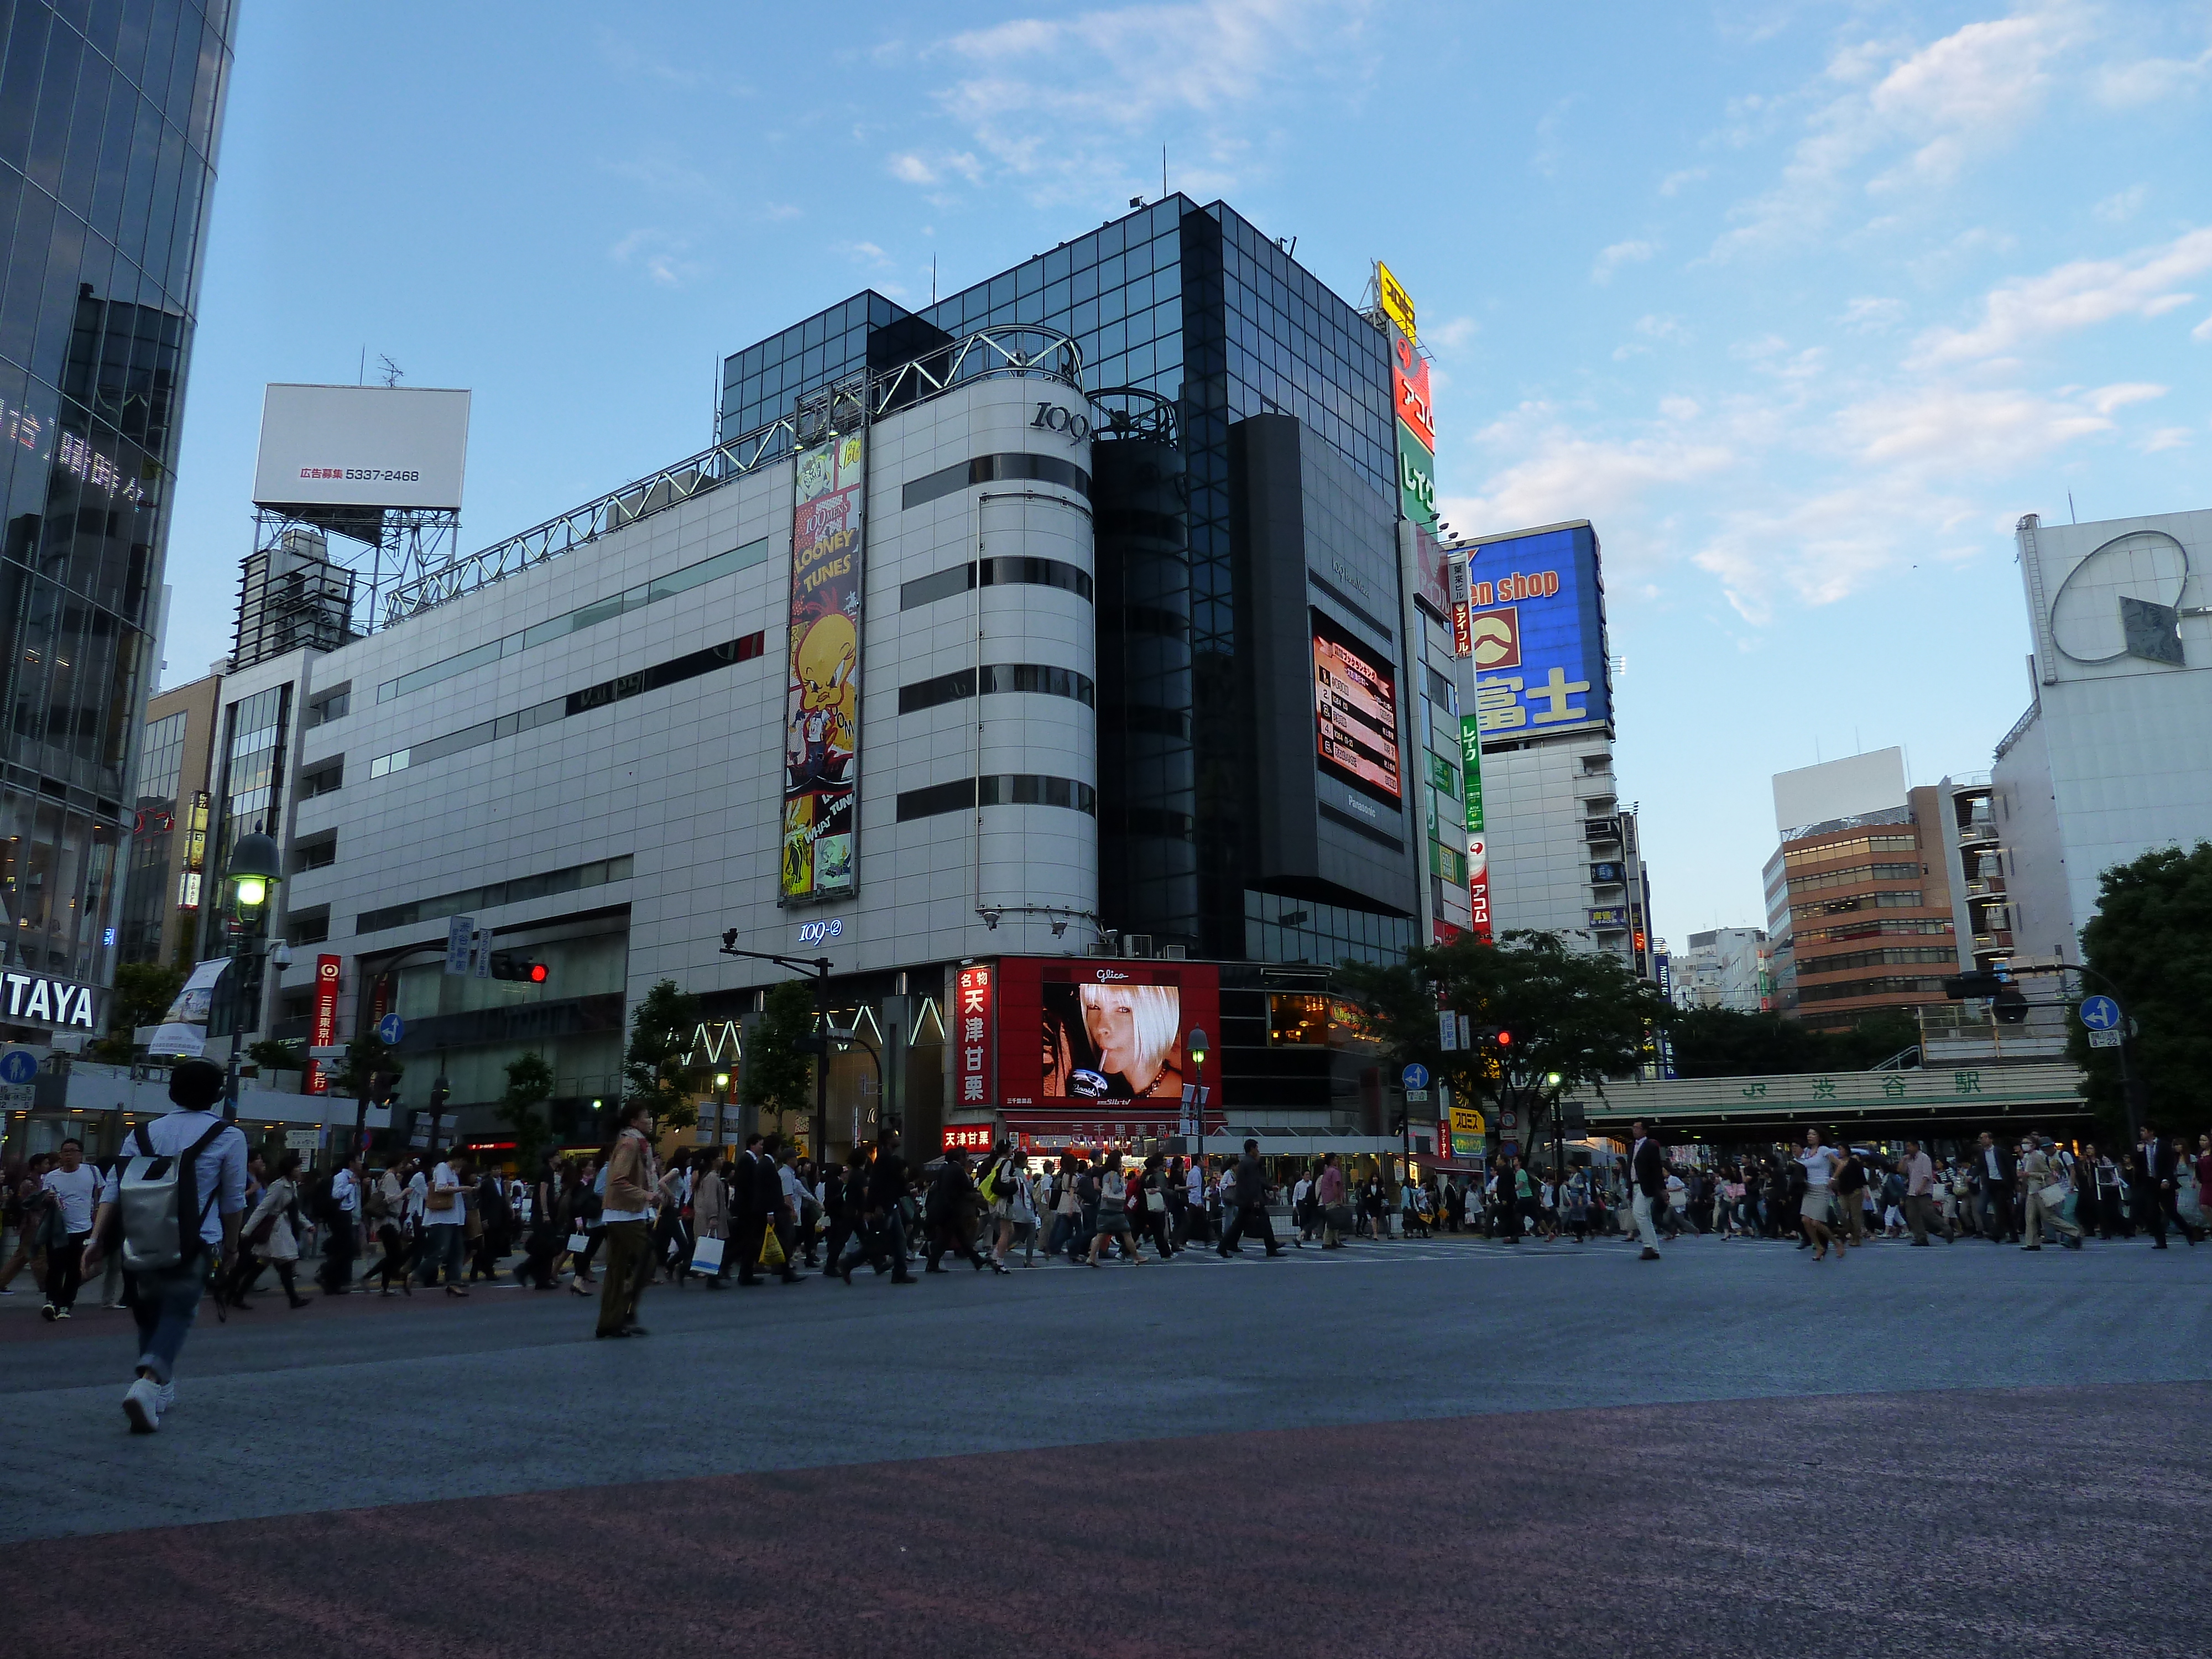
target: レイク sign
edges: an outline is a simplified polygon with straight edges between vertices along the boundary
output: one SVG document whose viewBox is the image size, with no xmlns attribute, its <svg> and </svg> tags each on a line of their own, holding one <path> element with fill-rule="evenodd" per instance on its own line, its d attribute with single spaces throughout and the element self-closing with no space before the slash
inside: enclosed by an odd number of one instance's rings
<svg viewBox="0 0 2212 1659">
<path fill-rule="evenodd" d="M 337 1012 L 342 972 L 342 958 L 332 955 L 318 956 L 311 1029 L 313 1047 L 325 1048 L 336 1045 Z M 329 1079 L 320 1060 L 311 1060 L 305 1082 L 305 1092 L 313 1095 L 328 1094 Z"/>
<path fill-rule="evenodd" d="M 994 969 L 988 966 L 975 965 L 959 969 L 955 1001 L 955 1048 L 958 1105 L 964 1106 L 995 1104 L 995 1042 Z"/>
</svg>

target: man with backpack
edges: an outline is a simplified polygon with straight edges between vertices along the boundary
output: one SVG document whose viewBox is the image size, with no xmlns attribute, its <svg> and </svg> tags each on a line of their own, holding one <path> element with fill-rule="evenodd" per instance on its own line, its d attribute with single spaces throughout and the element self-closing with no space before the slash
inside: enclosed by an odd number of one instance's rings
<svg viewBox="0 0 2212 1659">
<path fill-rule="evenodd" d="M 174 1366 L 212 1271 L 228 1273 L 234 1261 L 244 1204 L 247 1151 L 244 1134 L 215 1111 L 224 1092 L 224 1072 L 209 1060 L 195 1059 L 179 1062 L 170 1074 L 169 1094 L 176 1109 L 136 1131 L 106 1176 L 87 1256 L 88 1273 L 101 1260 L 120 1207 L 128 1297 L 139 1334 L 140 1358 L 122 1405 L 134 1433 L 152 1433 L 174 1401 Z"/>
</svg>

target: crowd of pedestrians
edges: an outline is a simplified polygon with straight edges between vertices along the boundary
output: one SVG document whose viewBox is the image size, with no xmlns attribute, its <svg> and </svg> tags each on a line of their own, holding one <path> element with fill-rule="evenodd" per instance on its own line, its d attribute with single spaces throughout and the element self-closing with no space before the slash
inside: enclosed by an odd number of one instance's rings
<svg viewBox="0 0 2212 1659">
<path fill-rule="evenodd" d="M 135 1314 L 143 1350 L 125 1407 L 134 1428 L 150 1431 L 173 1403 L 173 1363 L 201 1300 L 212 1297 L 221 1314 L 249 1310 L 270 1274 L 294 1311 L 315 1305 L 299 1278 L 302 1261 L 320 1255 L 313 1284 L 324 1297 L 434 1290 L 457 1299 L 510 1272 L 520 1285 L 594 1299 L 600 1339 L 642 1338 L 641 1299 L 653 1284 L 748 1288 L 820 1273 L 851 1285 L 860 1269 L 905 1286 L 953 1261 L 998 1275 L 1054 1261 L 1081 1267 L 1164 1261 L 1195 1247 L 1235 1256 L 1254 1240 L 1269 1257 L 1310 1245 L 1328 1252 L 1363 1238 L 1470 1234 L 1510 1244 L 1622 1237 L 1657 1260 L 1661 1241 L 1692 1234 L 1794 1242 L 1817 1262 L 1880 1238 L 1920 1247 L 1972 1238 L 2027 1249 L 2148 1235 L 2161 1250 L 2175 1231 L 2194 1246 L 2212 1218 L 2212 1135 L 2189 1143 L 2147 1127 L 2132 1151 L 1990 1135 L 1940 1157 L 1916 1139 L 1892 1153 L 1806 1133 L 1799 1148 L 1771 1148 L 1715 1163 L 1683 1160 L 1636 1124 L 1626 1159 L 1560 1172 L 1504 1156 L 1484 1173 L 1393 1182 L 1371 1165 L 1355 1174 L 1333 1152 L 1285 1175 L 1250 1141 L 1224 1158 L 1064 1154 L 1038 1167 L 1011 1142 L 974 1162 L 957 1152 L 918 1169 L 890 1133 L 825 1170 L 772 1135 L 751 1135 L 738 1153 L 657 1152 L 646 1107 L 628 1110 L 615 1140 L 593 1156 L 544 1158 L 526 1176 L 477 1166 L 465 1149 L 408 1153 L 371 1172 L 359 1154 L 315 1176 L 288 1150 L 271 1166 L 214 1112 L 222 1073 L 195 1061 L 172 1074 L 173 1113 L 143 1128 L 102 1168 L 73 1139 L 0 1174 L 0 1296 L 27 1272 L 49 1322 L 71 1318 L 82 1285 L 100 1277 L 102 1304 Z M 153 1224 L 174 1240 L 151 1255 L 136 1235 L 125 1249 L 125 1174 L 189 1165 L 185 1194 Z M 1288 1209 L 1287 1238 L 1276 1237 L 1276 1206 Z"/>
</svg>

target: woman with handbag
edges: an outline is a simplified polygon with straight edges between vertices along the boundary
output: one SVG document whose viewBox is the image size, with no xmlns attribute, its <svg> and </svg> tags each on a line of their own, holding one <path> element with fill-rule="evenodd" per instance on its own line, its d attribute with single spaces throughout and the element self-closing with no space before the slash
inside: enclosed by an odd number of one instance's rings
<svg viewBox="0 0 2212 1659">
<path fill-rule="evenodd" d="M 375 1272 L 381 1296 L 392 1295 L 395 1279 L 403 1292 L 411 1297 L 410 1246 L 406 1222 L 410 1197 L 409 1184 L 414 1172 L 414 1160 L 407 1157 L 384 1169 L 368 1191 L 366 1201 L 368 1218 L 376 1234 L 381 1251 Z"/>
<path fill-rule="evenodd" d="M 596 1284 L 590 1273 L 591 1260 L 599 1241 L 595 1222 L 600 1209 L 597 1180 L 603 1163 L 594 1156 L 569 1169 L 565 1178 L 561 1202 L 562 1225 L 568 1265 L 572 1272 L 570 1291 L 580 1296 L 591 1294 Z"/>
<path fill-rule="evenodd" d="M 1132 1263 L 1143 1266 L 1144 1260 L 1131 1224 L 1127 1207 L 1129 1183 L 1124 1178 L 1117 1156 L 1108 1160 L 1100 1174 L 1100 1196 L 1097 1209 L 1097 1224 L 1091 1241 L 1088 1266 L 1098 1267 L 1100 1254 L 1109 1242 L 1117 1242 Z"/>
<path fill-rule="evenodd" d="M 1326 1250 L 1341 1249 L 1340 1230 L 1350 1223 L 1345 1203 L 1345 1181 L 1337 1153 L 1327 1153 L 1315 1186 L 1314 1198 L 1322 1218 L 1322 1248 Z"/>
<path fill-rule="evenodd" d="M 1139 1187 L 1139 1202 L 1131 1217 L 1138 1237 L 1150 1235 L 1159 1259 L 1165 1261 L 1176 1254 L 1169 1228 L 1167 1184 L 1163 1155 L 1154 1153 L 1146 1158 Z"/>
<path fill-rule="evenodd" d="M 530 1218 L 523 1261 L 514 1269 L 519 1283 L 528 1284 L 541 1291 L 557 1288 L 555 1264 L 562 1247 L 558 1204 L 560 1184 L 553 1153 L 543 1154 L 538 1172 L 525 1198 Z"/>
<path fill-rule="evenodd" d="M 419 1249 L 426 1289 L 437 1286 L 441 1267 L 447 1296 L 465 1297 L 468 1293 L 460 1282 L 468 1218 L 464 1198 L 466 1162 L 459 1154 L 453 1154 L 433 1164 L 425 1188 L 426 1242 Z"/>
<path fill-rule="evenodd" d="M 301 1159 L 299 1152 L 288 1151 L 280 1157 L 275 1178 L 269 1182 L 240 1231 L 251 1257 L 274 1269 L 294 1310 L 311 1305 L 310 1299 L 300 1295 L 295 1279 L 300 1253 L 295 1220 L 299 1189 L 298 1172 Z M 248 1308 L 245 1292 L 251 1277 L 258 1275 L 258 1266 L 252 1275 L 235 1274 L 232 1282 L 229 1305 L 238 1309 Z"/>
<path fill-rule="evenodd" d="M 697 1258 L 701 1243 L 714 1240 L 714 1255 L 718 1258 L 711 1273 L 702 1263 L 700 1270 L 708 1288 L 723 1289 L 729 1265 L 726 1246 L 730 1235 L 729 1176 L 730 1164 L 713 1165 L 708 1154 L 702 1154 L 702 1170 L 696 1179 L 692 1196 L 693 1257 Z"/>
<path fill-rule="evenodd" d="M 9 1220 L 16 1232 L 16 1247 L 4 1270 L 0 1270 L 0 1295 L 15 1294 L 10 1281 L 27 1266 L 33 1268 L 33 1284 L 44 1284 L 46 1246 L 44 1237 L 53 1205 L 43 1185 L 43 1177 L 57 1161 L 52 1154 L 41 1153 L 32 1157 L 14 1184 L 9 1196 Z"/>
</svg>

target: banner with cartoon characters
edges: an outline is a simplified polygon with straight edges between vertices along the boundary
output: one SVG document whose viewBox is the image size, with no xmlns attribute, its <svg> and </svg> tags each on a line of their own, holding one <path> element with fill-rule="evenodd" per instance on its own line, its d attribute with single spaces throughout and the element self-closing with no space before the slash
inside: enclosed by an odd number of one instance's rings
<svg viewBox="0 0 2212 1659">
<path fill-rule="evenodd" d="M 862 617 L 862 557 L 865 501 L 865 437 L 853 433 L 800 453 L 796 462 L 791 595 L 781 890 L 787 902 L 849 896 L 855 885 L 857 723 L 860 706 L 859 649 Z"/>
</svg>

